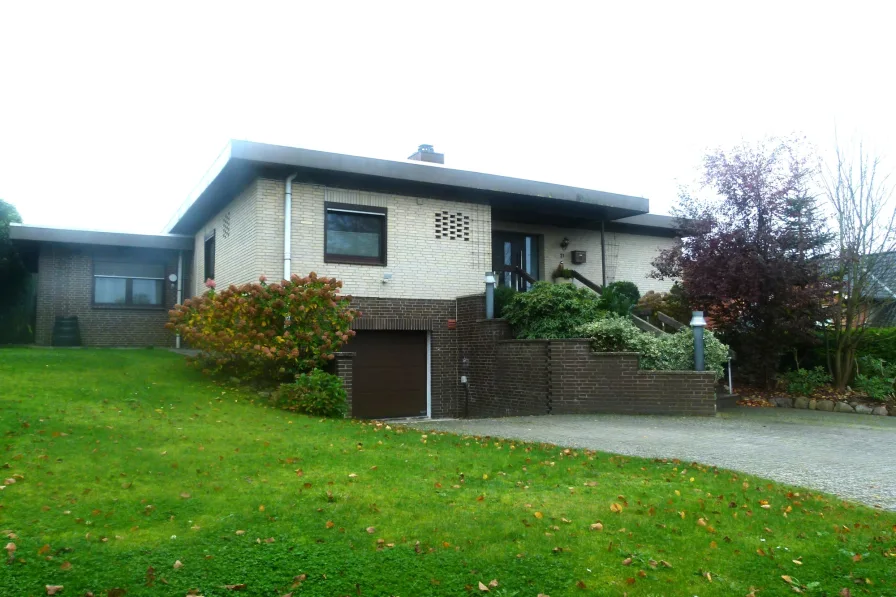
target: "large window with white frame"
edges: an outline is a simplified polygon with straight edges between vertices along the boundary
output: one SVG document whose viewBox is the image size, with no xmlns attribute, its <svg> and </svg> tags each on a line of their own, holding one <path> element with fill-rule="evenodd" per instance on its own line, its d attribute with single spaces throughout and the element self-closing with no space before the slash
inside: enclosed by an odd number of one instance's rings
<svg viewBox="0 0 896 597">
<path fill-rule="evenodd" d="M 161 264 L 96 260 L 94 264 L 93 304 L 97 306 L 128 306 L 164 308 L 164 288 L 165 266 Z"/>
</svg>

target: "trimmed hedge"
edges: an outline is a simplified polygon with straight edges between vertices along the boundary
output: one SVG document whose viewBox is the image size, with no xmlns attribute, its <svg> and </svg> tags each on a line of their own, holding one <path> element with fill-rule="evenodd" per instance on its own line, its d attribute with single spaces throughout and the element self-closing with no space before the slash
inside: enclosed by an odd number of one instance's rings
<svg viewBox="0 0 896 597">
<path fill-rule="evenodd" d="M 887 328 L 870 328 L 865 331 L 862 341 L 857 350 L 861 356 L 868 356 L 883 360 L 889 363 L 896 363 L 896 327 L 891 327 Z"/>
<path fill-rule="evenodd" d="M 605 315 L 600 296 L 586 288 L 577 288 L 569 284 L 554 284 L 547 282 L 536 282 L 528 292 L 516 293 L 509 302 L 503 307 L 502 314 L 512 327 L 516 338 L 527 339 L 551 339 L 580 337 L 579 328 L 583 325 L 600 319 Z"/>
</svg>

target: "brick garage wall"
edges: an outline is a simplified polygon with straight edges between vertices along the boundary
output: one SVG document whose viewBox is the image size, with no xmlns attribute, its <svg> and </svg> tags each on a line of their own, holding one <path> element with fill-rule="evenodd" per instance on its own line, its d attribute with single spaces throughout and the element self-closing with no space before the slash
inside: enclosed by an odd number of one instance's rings
<svg viewBox="0 0 896 597">
<path fill-rule="evenodd" d="M 346 417 L 350 417 L 352 412 L 353 380 L 353 360 L 356 354 L 352 352 L 337 352 L 330 371 L 329 372 L 336 375 L 341 378 L 346 395 Z"/>
<path fill-rule="evenodd" d="M 638 353 L 596 353 L 590 350 L 590 341 L 586 339 L 551 340 L 548 347 L 550 364 L 549 382 L 552 414 L 593 413 L 696 415 L 715 415 L 715 379 L 713 372 L 656 371 L 643 371 L 638 369 Z"/>
<path fill-rule="evenodd" d="M 460 390 L 458 367 L 458 331 L 448 329 L 448 320 L 456 318 L 457 304 L 455 300 L 404 299 L 369 297 L 353 297 L 352 305 L 363 313 L 353 324 L 353 328 L 367 330 L 427 330 L 430 334 L 431 377 L 430 382 L 432 418 L 459 417 L 459 396 Z"/>
<path fill-rule="evenodd" d="M 93 274 L 93 258 L 99 254 L 105 259 L 126 259 L 130 256 L 137 256 L 165 264 L 165 275 L 177 272 L 177 252 L 156 250 L 45 244 L 41 247 L 38 266 L 37 317 L 35 341 L 38 345 L 51 345 L 53 326 L 57 317 L 78 316 L 82 345 L 89 346 L 174 346 L 174 337 L 164 326 L 168 319 L 167 311 L 175 304 L 177 290 L 165 281 L 164 309 L 97 307 L 92 306 Z"/>
<path fill-rule="evenodd" d="M 470 330 L 465 339 L 463 368 L 468 380 L 468 403 L 461 414 L 476 417 L 501 416 L 507 414 L 507 404 L 503 397 L 506 391 L 498 385 L 498 343 L 511 337 L 510 327 L 505 320 L 498 319 L 476 321 L 470 326 Z"/>
<path fill-rule="evenodd" d="M 558 340 L 511 340 L 511 329 L 505 321 L 476 319 L 485 309 L 482 295 L 458 299 L 459 352 L 461 359 L 460 374 L 467 376 L 469 384 L 469 417 L 486 417 L 522 415 L 608 413 L 633 414 L 709 415 L 715 414 L 715 380 L 712 372 L 643 371 L 638 368 L 638 355 L 634 353 L 593 353 L 588 339 Z"/>
<path fill-rule="evenodd" d="M 549 343 L 543 341 L 511 340 L 498 343 L 495 375 L 497 392 L 493 401 L 496 416 L 519 415 L 539 415 L 548 414 L 549 398 Z"/>
</svg>

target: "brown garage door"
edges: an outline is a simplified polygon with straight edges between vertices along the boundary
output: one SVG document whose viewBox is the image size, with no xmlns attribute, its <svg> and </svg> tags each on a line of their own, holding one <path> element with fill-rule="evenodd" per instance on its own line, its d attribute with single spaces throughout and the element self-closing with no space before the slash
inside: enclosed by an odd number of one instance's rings
<svg viewBox="0 0 896 597">
<path fill-rule="evenodd" d="M 352 403 L 352 416 L 358 418 L 384 418 L 422 416 L 427 415 L 427 357 L 426 332 L 412 331 L 360 331 L 342 350 L 356 352 L 353 364 Z"/>
</svg>

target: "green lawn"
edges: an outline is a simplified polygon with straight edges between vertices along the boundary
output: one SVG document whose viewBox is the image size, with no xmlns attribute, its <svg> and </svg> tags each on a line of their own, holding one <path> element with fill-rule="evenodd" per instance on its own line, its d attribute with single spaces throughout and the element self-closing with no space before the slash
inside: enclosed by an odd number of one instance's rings
<svg viewBox="0 0 896 597">
<path fill-rule="evenodd" d="M 0 565 L 0 596 L 46 595 L 45 585 L 64 585 L 58 595 L 187 595 L 229 595 L 243 584 L 243 595 L 470 595 L 497 579 L 489 595 L 749 595 L 792 595 L 795 586 L 808 595 L 896 595 L 896 516 L 744 475 L 688 463 L 651 461 L 537 445 L 413 431 L 356 422 L 311 419 L 264 407 L 255 396 L 213 384 L 185 366 L 181 357 L 162 351 L 8 349 L 0 351 L 0 430 L 3 434 L 0 479 L 16 478 L 0 492 L 0 529 L 16 547 L 10 562 Z"/>
</svg>

